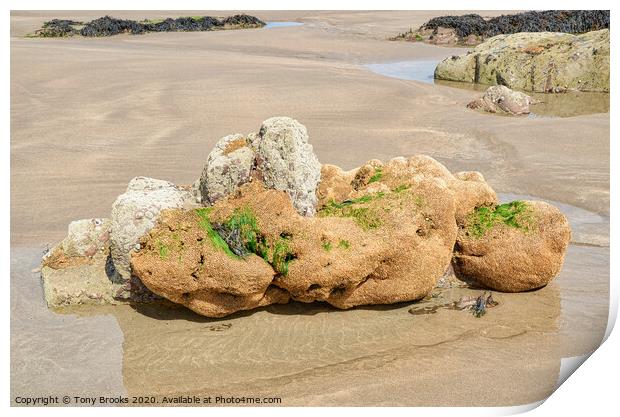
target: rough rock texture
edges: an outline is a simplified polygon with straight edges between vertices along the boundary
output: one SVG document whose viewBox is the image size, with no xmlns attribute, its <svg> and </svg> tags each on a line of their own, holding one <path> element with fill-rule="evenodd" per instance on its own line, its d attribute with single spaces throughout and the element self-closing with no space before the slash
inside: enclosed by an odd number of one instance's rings
<svg viewBox="0 0 620 417">
<path fill-rule="evenodd" d="M 315 208 L 317 200 L 315 191 L 320 180 L 320 174 L 321 166 L 308 141 L 308 134 L 306 128 L 295 120 L 287 117 L 274 117 L 264 121 L 257 135 L 249 135 L 249 139 L 256 154 L 256 172 L 254 176 L 264 182 L 267 187 L 287 192 L 291 199 L 296 210 L 302 215 L 311 216 L 315 213 Z"/>
<path fill-rule="evenodd" d="M 458 16 L 443 16 L 432 18 L 418 29 L 409 31 L 398 35 L 394 39 L 402 39 L 412 41 L 423 41 L 434 44 L 443 45 L 474 45 L 488 38 L 502 34 L 510 34 L 522 32 L 559 32 L 576 34 L 608 28 L 610 24 L 610 10 L 549 10 L 547 11 L 531 11 L 508 15 L 503 15 L 486 19 L 476 14 L 469 14 Z"/>
<path fill-rule="evenodd" d="M 97 252 L 103 251 L 109 247 L 110 233 L 110 219 L 92 218 L 73 221 L 69 224 L 67 237 L 61 242 L 61 246 L 65 254 L 70 257 L 83 256 L 93 257 Z"/>
<path fill-rule="evenodd" d="M 513 115 L 530 114 L 530 105 L 538 102 L 537 100 L 521 92 L 514 91 L 502 85 L 498 85 L 489 87 L 481 98 L 475 100 L 467 104 L 467 107 L 493 113 L 505 113 Z"/>
<path fill-rule="evenodd" d="M 53 308 L 71 305 L 90 304 L 118 304 L 122 302 L 116 295 L 123 285 L 112 282 L 108 276 L 106 268 L 107 253 L 98 252 L 94 257 L 65 257 L 63 262 L 58 261 L 62 254 L 58 253 L 53 254 L 43 265 L 41 269 L 41 276 L 44 292 L 44 296 L 48 307 Z"/>
<path fill-rule="evenodd" d="M 487 40 L 464 55 L 450 57 L 440 62 L 435 70 L 436 79 L 495 85 L 504 85 L 511 89 L 524 91 L 547 92 L 560 92 L 568 90 L 609 92 L 609 72 L 610 64 L 609 41 L 609 30 L 605 29 L 578 35 L 545 32 L 535 33 L 520 33 L 509 35 L 500 35 Z"/>
<path fill-rule="evenodd" d="M 475 209 L 481 207 L 488 207 L 496 205 L 498 201 L 496 193 L 486 182 L 482 174 L 475 171 L 468 171 L 454 174 L 454 179 L 449 181 L 449 187 L 454 193 L 456 205 L 455 214 L 455 218 L 458 225 L 462 225 L 465 221 L 468 215 Z"/>
<path fill-rule="evenodd" d="M 543 287 L 559 273 L 570 238 L 570 227 L 566 218 L 558 209 L 544 202 L 536 201 L 526 201 L 524 210 L 520 214 L 506 222 L 497 222 L 482 233 L 475 233 L 475 216 L 469 219 L 459 231 L 453 262 L 454 269 L 459 278 L 468 281 L 475 281 L 487 287 L 498 291 L 511 292 L 525 291 Z"/>
<path fill-rule="evenodd" d="M 435 176 L 441 165 L 432 159 L 420 161 L 421 157 L 411 159 L 411 164 L 403 157 L 382 165 L 375 164 L 381 174 L 374 174 L 355 188 L 341 184 L 344 200 L 322 200 L 316 217 L 300 216 L 286 192 L 266 188 L 258 179 L 242 186 L 236 195 L 220 200 L 211 208 L 191 211 L 177 210 L 166 211 L 160 222 L 142 241 L 143 248 L 132 256 L 132 270 L 150 290 L 206 316 L 218 316 L 273 303 L 287 302 L 289 298 L 304 302 L 325 301 L 339 308 L 370 304 L 385 304 L 420 299 L 430 292 L 449 265 L 457 231 L 454 195 L 446 182 Z M 247 230 L 239 224 L 252 224 L 252 244 L 243 238 Z M 242 248 L 248 253 L 239 257 L 233 250 Z M 336 194 L 325 187 L 326 196 Z"/>
<path fill-rule="evenodd" d="M 210 204 L 236 191 L 239 186 L 249 181 L 254 162 L 255 155 L 253 150 L 248 145 L 247 139 L 242 135 L 237 134 L 227 136 L 219 140 L 209 155 L 198 184 L 198 188 L 203 203 Z"/>
<path fill-rule="evenodd" d="M 119 196 L 112 206 L 111 223 L 111 254 L 114 265 L 117 271 L 125 281 L 130 277 L 130 253 L 134 250 L 139 249 L 139 239 L 154 226 L 161 210 L 169 208 L 191 207 L 195 205 L 194 197 L 191 191 L 176 186 L 170 182 L 144 177 L 136 177 L 130 181 L 125 193 Z"/>
</svg>

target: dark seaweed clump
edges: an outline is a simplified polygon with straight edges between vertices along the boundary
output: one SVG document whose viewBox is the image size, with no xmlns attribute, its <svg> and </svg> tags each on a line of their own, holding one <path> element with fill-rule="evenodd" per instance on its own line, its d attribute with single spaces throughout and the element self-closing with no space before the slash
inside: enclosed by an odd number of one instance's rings
<svg viewBox="0 0 620 417">
<path fill-rule="evenodd" d="M 578 10 L 568 11 L 550 10 L 540 12 L 532 11 L 511 15 L 504 15 L 487 20 L 476 14 L 471 14 L 460 16 L 445 16 L 434 18 L 422 25 L 421 29 L 435 29 L 442 27 L 454 29 L 461 39 L 473 34 L 477 36 L 490 37 L 502 34 L 511 34 L 521 32 L 550 32 L 581 33 L 608 28 L 610 24 L 610 10 Z"/>
<path fill-rule="evenodd" d="M 98 37 L 111 36 L 123 33 L 140 34 L 147 32 L 199 31 L 208 31 L 229 27 L 250 28 L 261 27 L 266 24 L 256 17 L 243 14 L 223 18 L 222 20 L 209 16 L 182 17 L 174 19 L 136 21 L 105 16 L 85 23 L 68 20 L 55 19 L 44 23 L 42 28 L 36 32 L 36 36 L 49 37 L 61 37 L 79 34 L 88 37 Z M 84 26 L 79 29 L 74 26 Z"/>
<path fill-rule="evenodd" d="M 77 31 L 73 26 L 82 24 L 82 22 L 64 19 L 53 19 L 53 20 L 45 22 L 42 27 L 37 33 L 38 36 L 45 37 L 62 37 L 71 36 L 77 33 Z"/>
</svg>

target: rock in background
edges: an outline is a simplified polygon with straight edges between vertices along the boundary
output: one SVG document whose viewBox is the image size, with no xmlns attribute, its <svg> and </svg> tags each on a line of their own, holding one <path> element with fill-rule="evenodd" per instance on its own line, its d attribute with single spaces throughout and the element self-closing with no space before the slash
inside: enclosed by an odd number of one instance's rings
<svg viewBox="0 0 620 417">
<path fill-rule="evenodd" d="M 436 79 L 493 85 L 502 85 L 515 90 L 539 92 L 561 92 L 569 90 L 605 92 L 609 92 L 610 55 L 609 48 L 609 30 L 605 29 L 578 35 L 546 32 L 536 33 L 522 33 L 496 36 L 482 43 L 466 54 L 447 58 L 438 64 L 434 75 Z"/>
</svg>

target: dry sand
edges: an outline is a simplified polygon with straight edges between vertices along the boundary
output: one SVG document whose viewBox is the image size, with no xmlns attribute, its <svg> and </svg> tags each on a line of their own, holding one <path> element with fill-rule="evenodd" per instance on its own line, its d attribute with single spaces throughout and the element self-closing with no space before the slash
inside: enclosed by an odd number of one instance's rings
<svg viewBox="0 0 620 417">
<path fill-rule="evenodd" d="M 507 118 L 480 114 L 464 108 L 477 92 L 384 77 L 369 71 L 362 64 L 417 59 L 438 59 L 463 50 L 385 40 L 393 34 L 418 25 L 442 12 L 254 12 L 264 20 L 296 20 L 306 23 L 300 27 L 217 32 L 124 35 L 101 39 L 36 39 L 23 37 L 54 16 L 88 20 L 106 12 L 13 12 L 11 16 L 11 172 L 12 312 L 11 395 L 90 392 L 96 394 L 255 394 L 281 396 L 284 405 L 516 405 L 544 399 L 556 386 L 561 358 L 582 355 L 597 347 L 605 331 L 608 305 L 609 113 L 566 118 Z M 479 320 L 465 312 L 445 310 L 424 317 L 407 314 L 408 305 L 339 311 L 320 305 L 276 306 L 222 320 L 203 319 L 183 310 L 133 309 L 129 307 L 74 311 L 62 316 L 45 310 L 35 269 L 43 244 L 61 239 L 70 220 L 109 215 L 111 204 L 133 176 L 144 175 L 186 184 L 196 180 L 212 146 L 223 135 L 255 131 L 264 119 L 278 115 L 292 116 L 306 125 L 320 161 L 352 168 L 369 159 L 424 153 L 435 157 L 452 170 L 480 170 L 497 192 L 526 194 L 562 202 L 602 220 L 592 226 L 577 215 L 574 220 L 587 239 L 571 246 L 561 276 L 545 289 L 532 293 L 497 296 L 502 303 Z M 109 12 L 112 16 L 133 18 L 224 13 L 194 12 Z M 231 323 L 226 331 L 211 331 L 209 325 Z"/>
</svg>

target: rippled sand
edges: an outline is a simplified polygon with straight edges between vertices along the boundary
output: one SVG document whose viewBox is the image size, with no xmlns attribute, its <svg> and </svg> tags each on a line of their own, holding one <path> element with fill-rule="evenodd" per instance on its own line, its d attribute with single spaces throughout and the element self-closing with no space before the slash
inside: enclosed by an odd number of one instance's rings
<svg viewBox="0 0 620 417">
<path fill-rule="evenodd" d="M 284 405 L 515 405 L 541 400 L 552 392 L 557 382 L 562 358 L 584 355 L 598 346 L 607 325 L 609 266 L 609 113 L 559 119 L 498 118 L 472 112 L 464 107 L 476 92 L 390 78 L 372 73 L 362 64 L 385 61 L 437 59 L 460 50 L 384 40 L 390 35 L 420 24 L 438 12 L 256 12 L 264 20 L 303 21 L 305 25 L 268 30 L 209 33 L 169 33 L 96 39 L 31 39 L 22 37 L 49 17 L 85 18 L 83 13 L 13 12 L 11 19 L 11 396 L 61 394 L 80 395 L 172 395 L 176 394 L 280 396 Z M 36 269 L 45 243 L 63 238 L 69 220 L 109 215 L 110 206 L 132 176 L 145 175 L 188 184 L 197 177 L 212 145 L 225 134 L 256 130 L 262 120 L 275 115 L 290 115 L 306 125 L 319 160 L 351 168 L 369 159 L 424 153 L 434 156 L 453 170 L 480 170 L 498 192 L 533 195 L 563 203 L 575 231 L 561 276 L 543 290 L 519 294 L 496 294 L 499 305 L 478 320 L 466 311 L 439 309 L 435 314 L 409 315 L 410 304 L 338 311 L 319 304 L 274 306 L 217 320 L 202 318 L 184 309 L 156 306 L 84 308 L 54 312 L 46 310 Z M 478 291 L 466 289 L 445 290 L 426 305 L 441 304 Z M 110 13 L 122 17 L 159 17 L 158 13 Z"/>
</svg>

